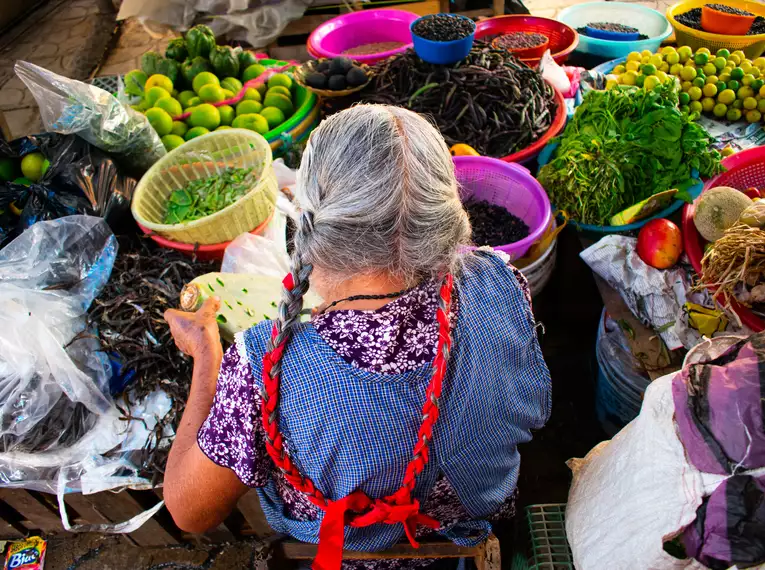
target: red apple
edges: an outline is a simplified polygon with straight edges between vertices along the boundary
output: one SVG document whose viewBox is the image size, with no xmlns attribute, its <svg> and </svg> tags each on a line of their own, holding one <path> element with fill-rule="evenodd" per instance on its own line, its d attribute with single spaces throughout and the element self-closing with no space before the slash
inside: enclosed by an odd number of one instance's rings
<svg viewBox="0 0 765 570">
<path fill-rule="evenodd" d="M 680 229 L 671 221 L 664 219 L 655 219 L 645 224 L 638 233 L 637 252 L 640 258 L 647 264 L 658 269 L 666 269 L 675 265 L 683 251 L 682 237 Z"/>
</svg>

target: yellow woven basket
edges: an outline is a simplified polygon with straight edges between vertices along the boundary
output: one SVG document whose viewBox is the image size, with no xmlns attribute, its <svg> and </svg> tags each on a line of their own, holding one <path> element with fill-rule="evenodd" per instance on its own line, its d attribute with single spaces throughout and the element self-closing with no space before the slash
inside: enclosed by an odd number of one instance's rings
<svg viewBox="0 0 765 570">
<path fill-rule="evenodd" d="M 139 224 L 166 238 L 183 243 L 216 244 L 230 240 L 257 227 L 271 215 L 275 207 L 278 185 L 272 166 L 272 154 L 268 143 L 263 136 L 245 129 L 228 129 L 194 138 L 169 153 L 152 166 L 139 182 L 135 190 L 131 208 L 132 214 Z M 165 215 L 170 194 L 193 180 L 216 174 L 229 167 L 240 168 L 254 168 L 259 175 L 255 184 L 248 193 L 226 208 L 203 218 L 186 223 L 169 225 L 162 223 Z"/>
<path fill-rule="evenodd" d="M 697 30 L 688 27 L 678 22 L 675 17 L 694 8 L 701 8 L 710 0 L 686 0 L 670 6 L 667 11 L 667 17 L 674 29 L 677 46 L 687 45 L 695 51 L 700 48 L 707 47 L 713 54 L 718 50 L 724 48 L 731 51 L 742 50 L 749 59 L 759 57 L 765 50 L 765 34 L 743 36 L 715 34 Z M 765 4 L 740 0 L 724 0 L 724 4 L 734 7 L 765 17 Z"/>
</svg>

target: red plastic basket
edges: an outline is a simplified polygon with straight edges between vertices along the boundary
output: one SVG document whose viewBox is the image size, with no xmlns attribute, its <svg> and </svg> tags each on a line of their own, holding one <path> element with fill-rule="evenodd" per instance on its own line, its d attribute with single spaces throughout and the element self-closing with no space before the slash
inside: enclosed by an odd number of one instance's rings
<svg viewBox="0 0 765 570">
<path fill-rule="evenodd" d="M 565 126 L 567 119 L 567 111 L 564 97 L 557 89 L 553 88 L 555 93 L 555 101 L 557 105 L 557 110 L 552 123 L 547 132 L 539 139 L 527 147 L 510 155 L 500 158 L 506 162 L 525 163 L 536 157 L 551 139 L 557 136 Z"/>
<path fill-rule="evenodd" d="M 139 228 L 161 247 L 176 250 L 190 257 L 195 257 L 202 261 L 207 261 L 222 260 L 227 246 L 232 242 L 230 241 L 208 245 L 201 245 L 177 242 L 168 239 L 153 233 L 154 232 L 138 223 Z M 248 233 L 255 235 L 260 235 L 265 231 L 273 216 L 273 211 L 264 222 L 253 230 Z"/>
<path fill-rule="evenodd" d="M 574 29 L 556 20 L 542 17 L 521 15 L 508 15 L 489 18 L 478 22 L 476 26 L 475 38 L 486 40 L 504 34 L 514 32 L 531 32 L 543 34 L 549 38 L 549 48 L 554 60 L 561 65 L 577 47 L 579 40 L 579 35 Z M 541 57 L 521 58 L 523 62 L 532 67 L 539 64 Z"/>
<path fill-rule="evenodd" d="M 704 191 L 719 186 L 729 186 L 743 191 L 750 187 L 765 188 L 765 147 L 755 147 L 735 154 L 724 159 L 722 164 L 728 170 L 711 179 L 705 184 Z M 698 232 L 693 221 L 693 217 L 697 200 L 692 204 L 686 205 L 683 210 L 682 225 L 684 248 L 696 273 L 701 275 L 701 262 L 704 252 L 705 240 Z M 739 317 L 743 324 L 755 332 L 765 331 L 765 321 L 756 315 L 749 309 L 733 301 L 731 307 Z"/>
</svg>

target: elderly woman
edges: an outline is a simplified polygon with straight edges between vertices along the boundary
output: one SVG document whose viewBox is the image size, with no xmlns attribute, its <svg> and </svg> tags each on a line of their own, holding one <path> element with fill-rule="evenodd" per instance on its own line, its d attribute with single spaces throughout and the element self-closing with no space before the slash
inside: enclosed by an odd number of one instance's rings
<svg viewBox="0 0 765 570">
<path fill-rule="evenodd" d="M 179 348 L 195 359 L 191 393 L 168 460 L 165 482 L 166 505 L 180 528 L 197 533 L 219 525 L 249 488 L 256 488 L 271 528 L 305 542 L 320 543 L 313 569 L 340 569 L 343 548 L 366 551 L 384 550 L 405 537 L 415 546 L 419 537 L 436 532 L 462 545 L 473 545 L 488 537 L 491 517 L 511 516 L 520 463 L 518 444 L 531 440 L 531 430 L 542 427 L 550 412 L 550 379 L 536 336 L 525 278 L 494 251 L 465 252 L 472 232 L 460 200 L 452 161 L 443 137 L 425 119 L 403 108 L 364 104 L 327 118 L 311 135 L 298 174 L 296 197 L 301 213 L 295 236 L 291 272 L 286 279 L 277 321 L 261 323 L 240 335 L 224 356 L 215 320 L 216 301 L 210 301 L 195 314 L 168 311 L 166 316 Z M 309 286 L 326 301 L 308 322 L 301 322 L 302 298 Z M 423 567 L 423 561 L 386 561 L 385 568 Z"/>
</svg>

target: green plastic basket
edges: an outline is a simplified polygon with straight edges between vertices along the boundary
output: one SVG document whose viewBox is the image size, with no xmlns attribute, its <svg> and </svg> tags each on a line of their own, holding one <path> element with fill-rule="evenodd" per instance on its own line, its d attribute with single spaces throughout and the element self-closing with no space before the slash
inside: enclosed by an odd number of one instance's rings
<svg viewBox="0 0 765 570">
<path fill-rule="evenodd" d="M 318 103 L 318 99 L 315 94 L 301 86 L 296 84 L 295 91 L 295 104 L 297 108 L 294 114 L 286 121 L 265 134 L 264 136 L 269 143 L 276 141 L 280 136 L 284 132 L 290 131 L 304 121 Z M 262 59 L 257 62 L 266 67 L 280 66 L 289 65 L 289 62 L 271 59 Z"/>
<path fill-rule="evenodd" d="M 566 537 L 565 526 L 565 514 L 566 504 L 539 504 L 528 506 L 525 511 L 528 524 L 531 543 L 531 556 L 528 562 L 528 569 L 533 570 L 574 570 L 573 557 Z"/>
</svg>

